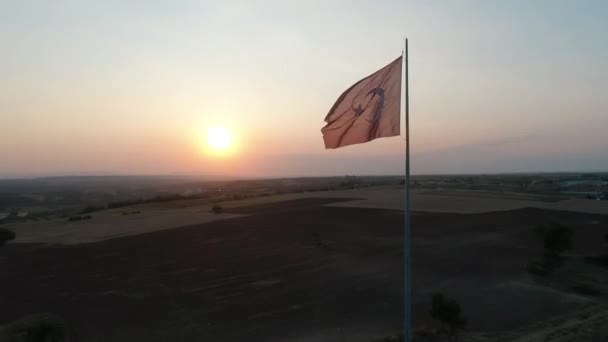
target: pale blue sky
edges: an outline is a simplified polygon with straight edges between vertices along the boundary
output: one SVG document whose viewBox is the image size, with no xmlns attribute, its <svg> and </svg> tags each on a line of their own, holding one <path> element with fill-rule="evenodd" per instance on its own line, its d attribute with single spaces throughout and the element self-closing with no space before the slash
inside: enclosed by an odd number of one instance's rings
<svg viewBox="0 0 608 342">
<path fill-rule="evenodd" d="M 401 53 L 404 35 L 410 38 L 412 160 L 414 173 L 452 173 L 608 170 L 608 98 L 605 94 L 608 77 L 608 1 L 193 1 L 0 1 L 0 159 L 0 176 L 108 173 L 199 173 L 256 176 L 370 174 L 395 174 L 403 171 L 403 140 L 392 138 L 325 152 L 320 132 L 325 114 L 342 91 L 361 78 L 382 67 Z M 199 150 L 206 128 L 218 124 L 234 130 L 239 152 L 222 160 L 208 158 Z"/>
</svg>

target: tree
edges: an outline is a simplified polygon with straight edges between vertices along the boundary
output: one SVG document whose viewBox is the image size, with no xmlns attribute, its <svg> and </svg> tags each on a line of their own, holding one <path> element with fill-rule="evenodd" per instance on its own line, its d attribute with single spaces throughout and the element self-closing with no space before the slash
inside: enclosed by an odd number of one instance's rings
<svg viewBox="0 0 608 342">
<path fill-rule="evenodd" d="M 562 225 L 558 223 L 553 223 L 549 225 L 541 225 L 537 226 L 536 231 L 537 236 L 543 241 L 544 251 L 543 255 L 540 259 L 533 261 L 528 264 L 528 272 L 536 275 L 545 276 L 550 276 L 555 269 L 561 266 L 563 262 L 562 253 L 572 248 L 573 232 L 571 228 Z"/>
<path fill-rule="evenodd" d="M 4 245 L 7 242 L 15 239 L 16 238 L 16 234 L 12 231 L 2 228 L 0 228 L 0 246 Z"/>
<path fill-rule="evenodd" d="M 221 205 L 217 204 L 215 204 L 214 206 L 213 204 L 212 210 L 215 214 L 219 214 L 223 212 L 223 209 Z"/>
<path fill-rule="evenodd" d="M 432 318 L 438 320 L 442 326 L 442 330 L 446 331 L 450 339 L 455 338 L 456 340 L 458 332 L 465 328 L 467 322 L 466 318 L 462 315 L 462 311 L 459 303 L 454 299 L 446 296 L 438 292 L 432 295 L 430 314 Z"/>
<path fill-rule="evenodd" d="M 554 223 L 548 228 L 544 230 L 544 235 L 543 239 L 545 254 L 555 257 L 560 256 L 564 252 L 572 248 L 572 244 L 573 230 L 570 228 L 557 223 Z"/>
<path fill-rule="evenodd" d="M 562 253 L 572 248 L 572 236 L 574 235 L 574 231 L 570 228 L 557 223 L 553 223 L 548 225 L 540 225 L 536 227 L 536 234 L 541 241 L 542 239 L 544 248 L 542 257 L 536 260 L 532 261 L 528 264 L 528 271 L 532 274 L 544 277 L 550 277 L 555 269 L 561 266 L 563 263 Z"/>
</svg>

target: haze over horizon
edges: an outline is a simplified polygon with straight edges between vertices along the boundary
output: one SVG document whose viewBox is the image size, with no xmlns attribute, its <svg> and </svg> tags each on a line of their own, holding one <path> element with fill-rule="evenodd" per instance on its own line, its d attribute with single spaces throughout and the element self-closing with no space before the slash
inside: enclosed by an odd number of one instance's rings
<svg viewBox="0 0 608 342">
<path fill-rule="evenodd" d="M 387 64 L 401 53 L 404 35 L 409 38 L 412 153 L 413 174 L 608 171 L 608 97 L 604 96 L 608 74 L 608 1 L 530 1 L 491 2 L 391 1 L 313 1 L 298 3 L 275 1 L 139 1 L 127 3 L 115 1 L 0 2 L 0 40 L 4 48 L 0 63 L 0 161 L 0 178 L 90 174 L 200 174 L 251 177 L 399 174 L 403 172 L 403 140 L 397 136 L 337 150 L 324 150 L 320 131 L 325 115 L 341 93 L 352 84 Z M 234 135 L 234 152 L 216 157 L 205 152 L 205 131 L 217 125 L 228 128 Z"/>
</svg>

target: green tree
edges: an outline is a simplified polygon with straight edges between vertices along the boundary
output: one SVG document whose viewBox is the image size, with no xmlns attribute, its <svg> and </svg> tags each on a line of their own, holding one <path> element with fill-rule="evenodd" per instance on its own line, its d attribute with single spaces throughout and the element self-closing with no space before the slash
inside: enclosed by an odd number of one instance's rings
<svg viewBox="0 0 608 342">
<path fill-rule="evenodd" d="M 219 214 L 223 212 L 223 209 L 221 205 L 217 204 L 215 204 L 214 206 L 213 204 L 212 210 L 214 213 Z"/>
<path fill-rule="evenodd" d="M 457 339 L 458 333 L 466 327 L 467 319 L 462 315 L 462 311 L 459 303 L 454 299 L 446 296 L 438 292 L 432 295 L 431 302 L 431 307 L 430 314 L 433 319 L 437 320 L 441 323 L 443 332 L 444 330 L 450 339 Z"/>
<path fill-rule="evenodd" d="M 560 256 L 564 252 L 572 248 L 573 233 L 574 233 L 572 229 L 557 223 L 553 223 L 550 227 L 544 229 L 544 235 L 543 239 L 545 254 L 555 257 Z"/>
<path fill-rule="evenodd" d="M 15 239 L 16 238 L 16 234 L 12 231 L 8 230 L 9 229 L 0 228 L 0 246 L 4 245 L 7 242 Z"/>
<path fill-rule="evenodd" d="M 533 274 L 543 276 L 550 276 L 554 270 L 563 264 L 563 259 L 561 256 L 564 252 L 572 248 L 574 231 L 570 228 L 558 223 L 547 224 L 536 226 L 536 233 L 538 237 L 543 243 L 544 250 L 541 258 L 537 260 L 533 261 L 528 264 L 528 271 Z"/>
</svg>

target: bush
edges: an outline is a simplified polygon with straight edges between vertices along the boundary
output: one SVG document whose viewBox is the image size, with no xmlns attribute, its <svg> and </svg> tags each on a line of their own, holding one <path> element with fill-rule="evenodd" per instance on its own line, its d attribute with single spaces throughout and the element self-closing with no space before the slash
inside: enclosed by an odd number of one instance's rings
<svg viewBox="0 0 608 342">
<path fill-rule="evenodd" d="M 81 214 L 86 214 L 91 213 L 105 209 L 103 206 L 97 206 L 92 205 L 85 207 L 81 212 Z"/>
<path fill-rule="evenodd" d="M 564 252 L 572 248 L 573 230 L 570 228 L 557 223 L 554 223 L 549 226 L 541 226 L 537 227 L 537 233 L 543 240 L 545 255 L 560 256 Z"/>
<path fill-rule="evenodd" d="M 586 256 L 585 258 L 585 262 L 593 264 L 604 267 L 608 267 L 608 254 L 601 254 L 598 256 Z"/>
<path fill-rule="evenodd" d="M 544 241 L 544 245 L 545 251 L 552 255 L 560 255 L 567 250 L 572 249 L 572 242 L 573 230 L 567 227 L 558 224 L 554 224 L 548 231 L 545 235 Z"/>
<path fill-rule="evenodd" d="M 585 295 L 590 296 L 598 296 L 602 295 L 602 290 L 592 284 L 579 282 L 571 286 L 570 286 L 569 290 Z"/>
<path fill-rule="evenodd" d="M 532 261 L 527 265 L 527 269 L 529 273 L 537 276 L 548 276 L 552 274 L 554 270 L 561 266 L 563 262 L 560 257 L 549 254 L 545 254 L 540 258 Z"/>
<path fill-rule="evenodd" d="M 11 323 L 5 326 L 0 328 L 0 341 L 23 342 L 65 342 L 69 340 L 68 328 L 64 320 L 56 316 L 48 314 L 36 314 Z"/>
<path fill-rule="evenodd" d="M 77 215 L 76 216 L 72 216 L 68 218 L 68 221 L 73 222 L 73 221 L 77 221 L 88 220 L 92 218 L 92 216 L 90 215 L 80 215 L 82 216 Z"/>
<path fill-rule="evenodd" d="M 462 315 L 462 311 L 459 303 L 454 299 L 446 296 L 441 293 L 434 293 L 432 297 L 430 314 L 432 318 L 438 320 L 442 326 L 442 330 L 446 331 L 450 338 L 457 337 L 458 332 L 462 330 L 466 327 L 466 318 Z"/>
<path fill-rule="evenodd" d="M 0 246 L 4 245 L 7 242 L 15 239 L 16 238 L 16 234 L 12 231 L 2 228 L 0 228 Z"/>
<path fill-rule="evenodd" d="M 402 342 L 404 341 L 403 334 L 399 334 L 397 335 L 393 335 L 377 339 L 374 339 L 373 342 Z"/>
<path fill-rule="evenodd" d="M 212 210 L 214 213 L 219 214 L 223 212 L 223 209 L 221 205 L 217 204 L 215 204 L 214 206 L 213 204 Z"/>
</svg>

